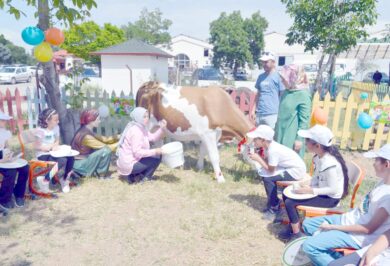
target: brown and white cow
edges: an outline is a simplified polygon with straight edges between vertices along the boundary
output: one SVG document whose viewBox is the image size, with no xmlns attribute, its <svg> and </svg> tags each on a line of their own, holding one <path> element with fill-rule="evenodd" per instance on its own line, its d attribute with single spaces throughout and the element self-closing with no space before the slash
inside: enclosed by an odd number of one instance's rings
<svg viewBox="0 0 390 266">
<path fill-rule="evenodd" d="M 164 118 L 167 122 L 167 132 L 169 137 L 181 141 L 201 141 L 199 158 L 197 164 L 198 169 L 203 169 L 204 163 L 204 158 L 207 153 L 211 162 L 218 182 L 224 182 L 224 178 L 219 165 L 220 161 L 217 145 L 219 140 L 229 140 L 233 138 L 240 140 L 244 138 L 246 134 L 253 126 L 240 109 L 235 104 L 228 94 L 222 89 L 218 87 L 209 87 L 205 88 L 197 87 L 168 87 L 157 82 L 147 82 L 139 88 L 136 98 L 136 104 L 145 108 L 160 122 Z"/>
</svg>

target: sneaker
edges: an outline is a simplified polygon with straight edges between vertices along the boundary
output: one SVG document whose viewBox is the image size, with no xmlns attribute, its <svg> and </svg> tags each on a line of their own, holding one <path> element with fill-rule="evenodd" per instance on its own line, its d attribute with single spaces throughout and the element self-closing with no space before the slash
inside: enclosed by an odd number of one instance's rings
<svg viewBox="0 0 390 266">
<path fill-rule="evenodd" d="M 144 176 L 140 181 L 140 183 L 144 183 L 147 182 L 152 181 L 152 178 Z"/>
<path fill-rule="evenodd" d="M 271 209 L 267 209 L 269 210 L 263 214 L 262 218 L 263 220 L 274 221 L 276 217 L 280 211 L 272 208 L 269 208 Z"/>
<path fill-rule="evenodd" d="M 299 232 L 295 234 L 291 234 L 290 238 L 285 241 L 290 242 L 291 242 L 295 240 L 306 236 L 304 233 L 300 232 Z"/>
<path fill-rule="evenodd" d="M 260 210 L 261 213 L 267 213 L 268 212 L 270 208 L 268 207 L 265 208 Z"/>
<path fill-rule="evenodd" d="M 289 225 L 287 226 L 283 229 L 283 230 L 278 233 L 278 238 L 281 240 L 288 241 L 291 237 L 293 235 L 292 230 L 290 225 Z"/>
<path fill-rule="evenodd" d="M 9 207 L 8 209 L 7 204 L 3 203 L 0 203 L 0 212 L 5 212 L 5 213 L 9 211 Z"/>
<path fill-rule="evenodd" d="M 9 211 L 6 207 L 2 206 L 4 205 L 0 203 L 0 214 L 4 215 L 2 216 L 7 216 Z"/>
<path fill-rule="evenodd" d="M 284 208 L 280 210 L 279 213 L 278 213 L 273 221 L 273 223 L 277 224 L 278 223 L 282 223 L 287 220 L 288 222 L 288 218 L 286 210 Z"/>
<path fill-rule="evenodd" d="M 15 206 L 13 200 L 11 200 L 3 204 L 2 205 L 8 209 L 13 209 Z"/>
<path fill-rule="evenodd" d="M 64 193 L 69 193 L 70 191 L 69 180 L 65 179 L 67 180 L 65 180 L 61 178 L 60 181 L 61 186 L 63 194 Z"/>
<path fill-rule="evenodd" d="M 25 206 L 25 202 L 24 198 L 15 198 L 15 206 L 18 208 L 24 207 Z"/>
<path fill-rule="evenodd" d="M 39 189 L 40 192 L 44 193 L 48 193 L 50 192 L 49 187 L 50 182 L 47 180 L 46 180 L 44 176 L 39 176 L 36 178 Z"/>
</svg>

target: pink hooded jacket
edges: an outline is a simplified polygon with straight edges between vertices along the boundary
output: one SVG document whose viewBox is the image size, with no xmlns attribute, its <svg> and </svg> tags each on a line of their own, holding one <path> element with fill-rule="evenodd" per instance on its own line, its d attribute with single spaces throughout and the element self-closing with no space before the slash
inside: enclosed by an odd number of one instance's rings
<svg viewBox="0 0 390 266">
<path fill-rule="evenodd" d="M 163 130 L 159 129 L 154 133 L 148 132 L 146 128 L 141 126 L 137 124 L 133 124 L 128 130 L 124 132 L 125 136 L 124 136 L 122 144 L 118 148 L 117 152 L 118 158 L 117 163 L 118 171 L 120 175 L 130 175 L 132 171 L 134 164 L 143 158 L 146 157 L 156 156 L 155 150 L 150 148 L 150 141 L 155 141 L 161 138 L 163 134 Z"/>
</svg>

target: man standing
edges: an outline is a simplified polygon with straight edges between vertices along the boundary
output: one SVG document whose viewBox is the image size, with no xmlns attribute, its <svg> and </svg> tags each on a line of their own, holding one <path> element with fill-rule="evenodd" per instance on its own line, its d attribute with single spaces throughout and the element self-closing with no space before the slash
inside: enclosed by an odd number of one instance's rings
<svg viewBox="0 0 390 266">
<path fill-rule="evenodd" d="M 382 74 L 377 70 L 373 75 L 373 80 L 375 84 L 380 84 L 382 78 Z"/>
<path fill-rule="evenodd" d="M 280 96 L 284 89 L 284 87 L 279 74 L 275 68 L 275 57 L 273 53 L 269 52 L 264 52 L 260 59 L 262 61 L 263 67 L 265 72 L 259 75 L 255 86 L 257 90 L 255 105 L 252 112 L 252 117 L 256 117 L 256 126 L 261 124 L 265 124 L 269 126 L 274 129 L 276 124 L 279 106 L 279 102 Z"/>
</svg>

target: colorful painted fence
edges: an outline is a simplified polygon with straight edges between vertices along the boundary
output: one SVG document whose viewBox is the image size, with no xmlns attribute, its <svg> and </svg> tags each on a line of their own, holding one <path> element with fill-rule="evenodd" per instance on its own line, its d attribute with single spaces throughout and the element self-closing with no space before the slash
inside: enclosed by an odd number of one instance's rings
<svg viewBox="0 0 390 266">
<path fill-rule="evenodd" d="M 323 108 L 327 112 L 329 117 L 327 126 L 331 128 L 336 138 L 336 143 L 343 149 L 354 149 L 367 150 L 371 148 L 378 148 L 385 143 L 390 143 L 389 124 L 381 123 L 376 122 L 373 127 L 365 131 L 361 129 L 357 126 L 357 117 L 361 112 L 369 109 L 371 100 L 377 102 L 390 100 L 388 94 L 380 98 L 375 94 L 375 88 L 367 101 L 360 99 L 360 92 L 352 92 L 347 98 L 343 93 L 339 93 L 335 100 L 331 100 L 329 93 L 325 97 L 322 101 L 317 92 L 313 98 L 313 108 L 318 106 Z M 11 130 L 15 133 L 18 125 L 21 128 L 35 128 L 39 110 L 46 108 L 47 104 L 44 98 L 38 98 L 38 91 L 27 89 L 26 96 L 21 96 L 17 88 L 13 96 L 8 89 L 5 94 L 0 93 L 0 109 L 4 111 L 16 119 L 10 123 Z M 103 135 L 112 135 L 122 132 L 127 123 L 129 118 L 125 115 L 113 114 L 103 120 L 100 126 L 96 132 Z M 97 108 L 102 105 L 113 106 L 112 98 L 128 99 L 131 97 L 122 93 L 117 97 L 115 93 L 109 94 L 105 92 L 101 93 L 96 92 L 94 93 L 86 92 L 86 97 L 83 103 L 83 108 Z M 233 100 L 246 115 L 250 114 L 255 102 L 255 94 L 249 90 L 233 90 L 231 96 Z M 63 90 L 62 95 L 64 101 L 67 101 L 67 94 Z M 40 95 L 44 95 L 44 91 L 40 91 Z"/>
</svg>

